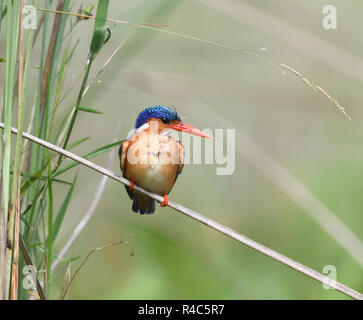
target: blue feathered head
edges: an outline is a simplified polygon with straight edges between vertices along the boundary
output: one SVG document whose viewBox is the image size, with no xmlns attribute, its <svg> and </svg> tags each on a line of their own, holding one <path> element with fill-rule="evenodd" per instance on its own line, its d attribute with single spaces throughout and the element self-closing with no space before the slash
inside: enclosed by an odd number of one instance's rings
<svg viewBox="0 0 363 320">
<path fill-rule="evenodd" d="M 176 121 L 180 122 L 181 120 L 176 111 L 166 106 L 158 105 L 156 106 L 150 107 L 142 111 L 138 116 L 136 121 L 135 128 L 137 129 L 147 122 L 150 118 L 153 118 L 160 119 L 163 123 L 168 124 L 172 121 L 176 120 Z"/>
</svg>

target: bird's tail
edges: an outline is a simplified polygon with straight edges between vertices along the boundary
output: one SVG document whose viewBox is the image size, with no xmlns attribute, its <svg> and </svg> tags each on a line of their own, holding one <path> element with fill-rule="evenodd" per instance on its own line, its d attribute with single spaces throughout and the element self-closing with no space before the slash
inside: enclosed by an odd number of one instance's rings
<svg viewBox="0 0 363 320">
<path fill-rule="evenodd" d="M 135 213 L 146 214 L 153 214 L 155 210 L 155 205 L 156 201 L 153 199 L 145 195 L 135 195 L 133 198 L 133 202 L 132 209 Z"/>
</svg>

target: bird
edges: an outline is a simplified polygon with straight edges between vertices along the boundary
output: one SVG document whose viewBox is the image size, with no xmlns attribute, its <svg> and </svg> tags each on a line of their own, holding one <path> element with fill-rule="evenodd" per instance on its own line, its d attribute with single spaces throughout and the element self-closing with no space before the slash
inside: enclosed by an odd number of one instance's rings
<svg viewBox="0 0 363 320">
<path fill-rule="evenodd" d="M 125 185 L 126 190 L 131 200 L 133 200 L 132 209 L 135 213 L 146 214 L 151 214 L 155 212 L 155 200 L 141 192 L 134 189 L 134 183 L 150 192 L 155 193 L 163 197 L 160 207 L 164 207 L 168 205 L 168 196 L 184 166 L 184 151 L 182 143 L 172 138 L 170 135 L 173 130 L 185 132 L 193 135 L 213 139 L 211 136 L 194 127 L 183 122 L 179 116 L 176 110 L 164 105 L 158 105 L 149 107 L 140 112 L 136 120 L 135 127 L 136 131 L 130 138 L 122 142 L 118 151 L 122 176 L 130 181 L 130 185 Z"/>
</svg>

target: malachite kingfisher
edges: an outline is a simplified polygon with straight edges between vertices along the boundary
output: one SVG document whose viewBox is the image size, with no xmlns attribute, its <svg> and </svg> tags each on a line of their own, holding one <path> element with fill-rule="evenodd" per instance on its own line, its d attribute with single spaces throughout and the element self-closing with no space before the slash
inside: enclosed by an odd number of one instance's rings
<svg viewBox="0 0 363 320">
<path fill-rule="evenodd" d="M 122 143 L 119 149 L 120 166 L 122 172 L 122 176 L 130 181 L 130 185 L 125 187 L 129 196 L 133 201 L 132 210 L 137 213 L 144 214 L 152 214 L 155 210 L 155 200 L 133 188 L 135 184 L 151 192 L 155 193 L 164 197 L 160 205 L 164 208 L 168 203 L 168 195 L 176 181 L 183 168 L 183 162 L 184 154 L 183 145 L 169 136 L 172 129 L 207 138 L 212 138 L 212 137 L 198 129 L 182 122 L 176 111 L 166 106 L 159 105 L 147 108 L 140 113 L 137 118 L 135 127 L 136 131 L 134 135 Z"/>
</svg>

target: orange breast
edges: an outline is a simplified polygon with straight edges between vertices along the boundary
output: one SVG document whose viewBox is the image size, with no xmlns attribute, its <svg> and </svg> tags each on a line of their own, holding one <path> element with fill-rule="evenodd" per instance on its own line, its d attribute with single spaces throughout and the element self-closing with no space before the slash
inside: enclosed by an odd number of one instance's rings
<svg viewBox="0 0 363 320">
<path fill-rule="evenodd" d="M 170 137 L 157 134 L 151 134 L 147 131 L 143 131 L 133 136 L 130 142 L 127 152 L 126 164 L 124 176 L 128 179 L 133 181 L 138 185 L 152 192 L 162 195 L 168 194 L 172 188 L 183 162 L 182 156 L 180 152 L 181 145 L 176 141 Z"/>
</svg>

